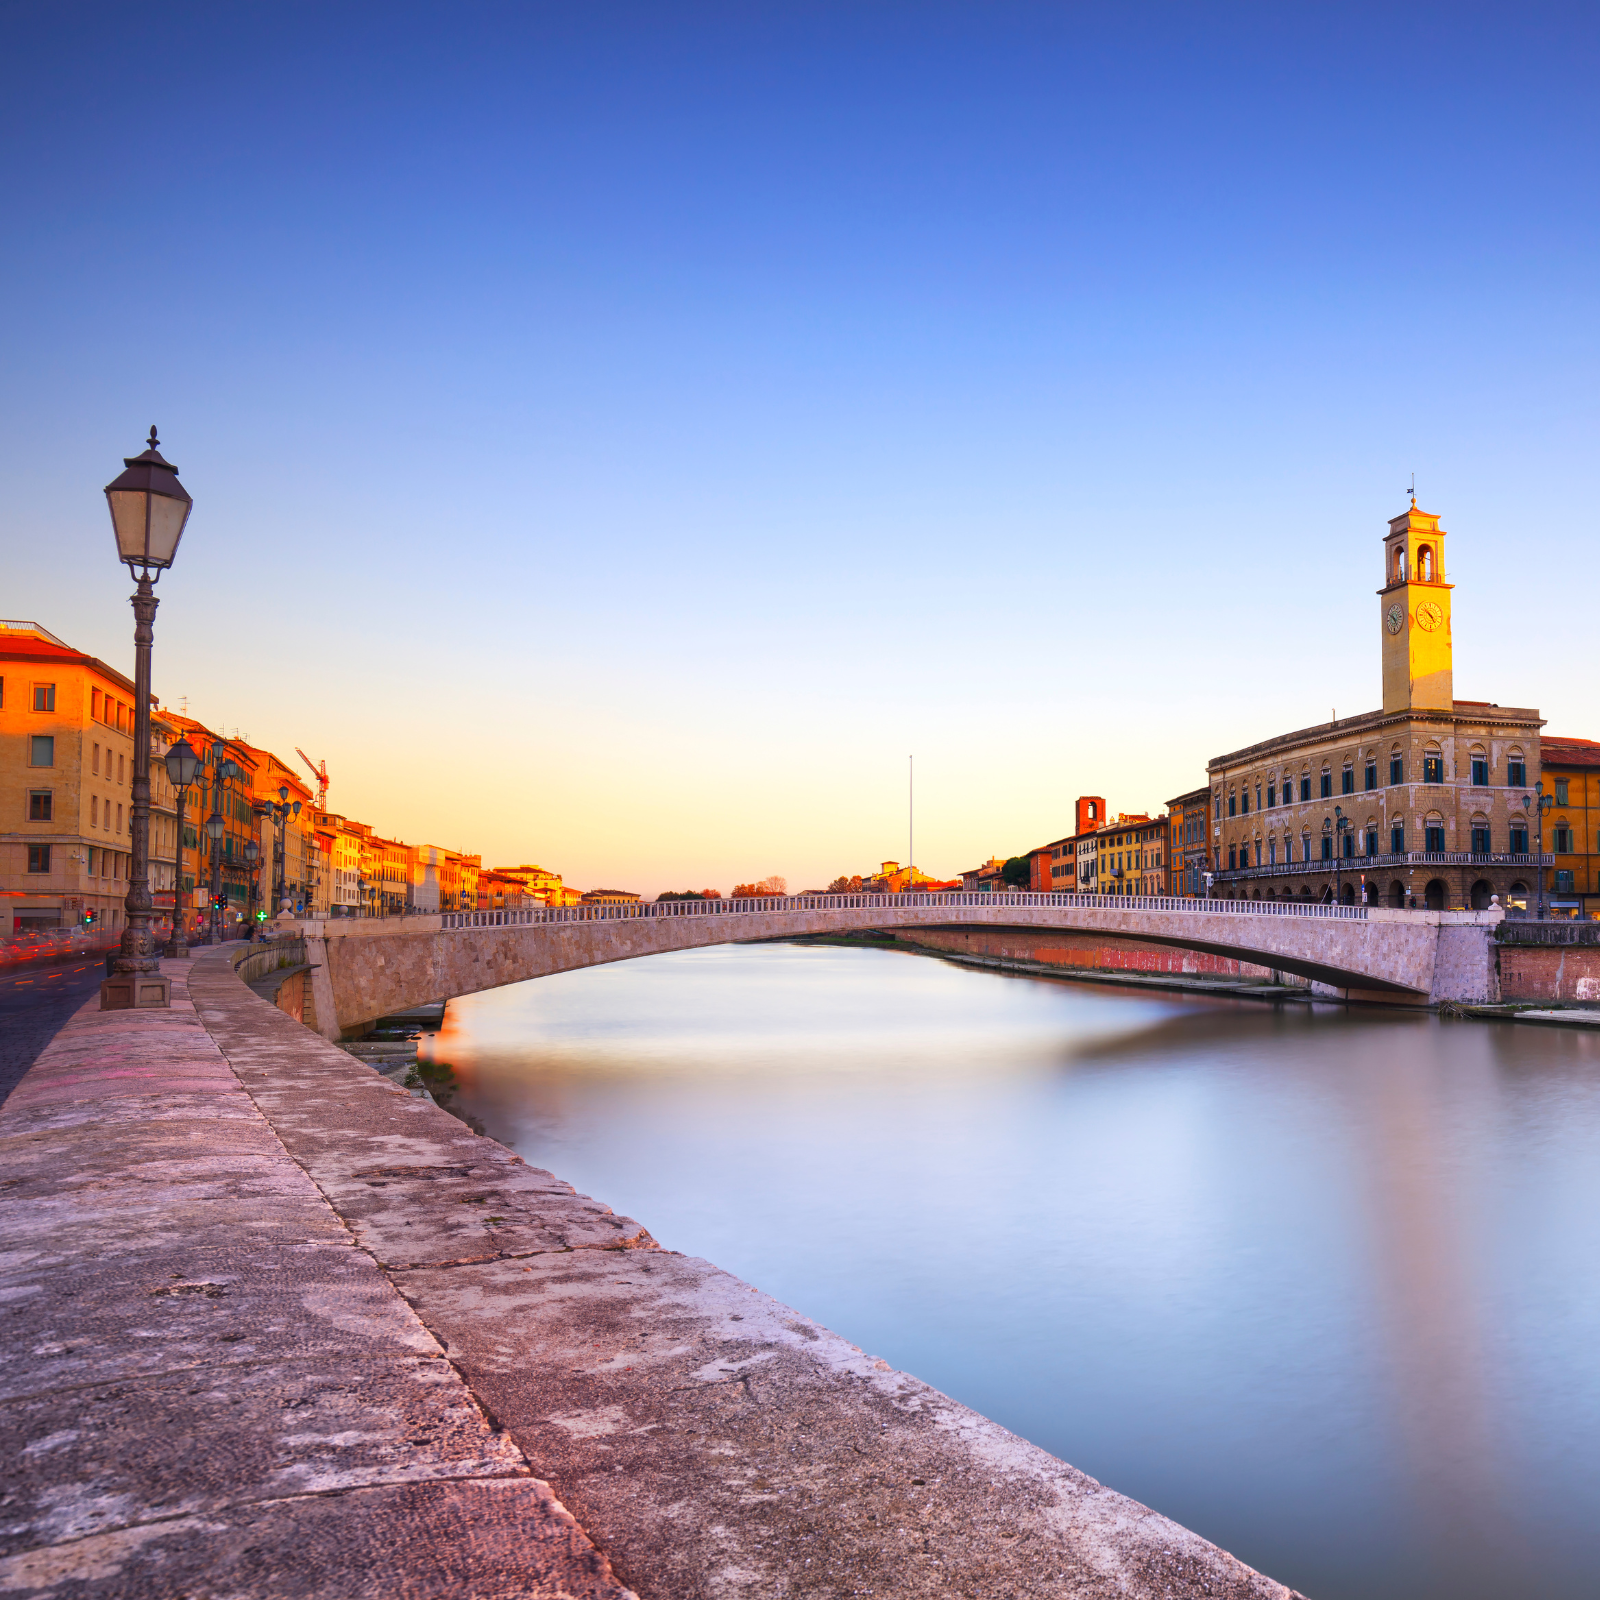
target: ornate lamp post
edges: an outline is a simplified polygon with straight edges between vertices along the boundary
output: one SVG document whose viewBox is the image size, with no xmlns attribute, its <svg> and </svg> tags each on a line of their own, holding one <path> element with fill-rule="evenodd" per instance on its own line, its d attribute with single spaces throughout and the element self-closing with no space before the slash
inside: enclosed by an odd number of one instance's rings
<svg viewBox="0 0 1600 1600">
<path fill-rule="evenodd" d="M 258 865 L 260 860 L 260 850 L 256 840 L 252 837 L 245 844 L 243 853 L 245 862 L 251 876 L 250 902 L 252 906 L 259 896 L 257 880 Z M 253 940 L 255 930 L 253 917 L 249 927 L 249 935 Z"/>
<path fill-rule="evenodd" d="M 184 736 L 168 750 L 164 759 L 169 779 L 176 791 L 176 821 L 177 833 L 174 892 L 174 917 L 172 935 L 166 951 L 168 957 L 183 960 L 188 954 L 184 917 L 182 868 L 184 815 L 187 788 L 194 783 L 200 772 L 202 764 L 198 755 Z"/>
<path fill-rule="evenodd" d="M 1335 888 L 1334 903 L 1342 903 L 1342 887 L 1341 868 L 1344 836 L 1353 826 L 1349 818 L 1345 817 L 1340 806 L 1336 805 L 1334 809 L 1335 818 L 1333 840 L 1333 849 L 1335 864 Z"/>
<path fill-rule="evenodd" d="M 1533 815 L 1536 826 L 1536 874 L 1538 889 L 1536 904 L 1536 916 L 1542 921 L 1545 913 L 1545 889 L 1542 834 L 1543 816 L 1553 807 L 1554 797 L 1543 793 L 1541 784 L 1541 790 L 1536 800 L 1532 794 L 1525 794 L 1523 798 L 1524 809 Z"/>
<path fill-rule="evenodd" d="M 289 791 L 287 786 L 279 786 L 280 802 L 267 804 L 267 812 L 275 819 L 277 836 L 275 841 L 274 858 L 277 868 L 277 897 L 279 901 L 279 916 L 290 911 L 287 880 L 286 843 L 286 830 L 289 819 L 298 817 L 302 808 L 302 802 L 297 799 L 291 803 L 288 799 Z"/>
<path fill-rule="evenodd" d="M 209 944 L 216 945 L 221 943 L 217 900 L 221 890 L 220 876 L 221 872 L 220 845 L 225 833 L 226 823 L 219 809 L 213 809 L 204 826 L 210 845 L 211 870 L 210 875 Z M 213 787 L 214 797 L 220 784 L 220 775 Z"/>
<path fill-rule="evenodd" d="M 170 1007 L 170 979 L 161 974 L 150 927 L 153 911 L 149 872 L 151 646 L 157 602 L 152 589 L 161 571 L 171 566 L 192 506 L 191 497 L 178 481 L 176 469 L 159 454 L 156 429 L 152 426 L 147 450 L 135 458 L 124 458 L 126 470 L 105 488 L 120 560 L 126 564 L 138 587 L 131 599 L 135 616 L 135 715 L 131 798 L 129 887 L 120 949 L 101 991 L 101 1009 L 161 1008 Z"/>
</svg>

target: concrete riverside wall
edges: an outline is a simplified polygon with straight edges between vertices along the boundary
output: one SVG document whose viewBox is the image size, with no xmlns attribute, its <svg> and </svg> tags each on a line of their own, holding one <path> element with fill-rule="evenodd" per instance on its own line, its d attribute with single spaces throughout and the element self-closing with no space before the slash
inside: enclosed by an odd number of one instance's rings
<svg viewBox="0 0 1600 1600">
<path fill-rule="evenodd" d="M 1600 1001 L 1600 946 L 1532 946 L 1504 945 L 1497 947 L 1499 970 L 1500 998 L 1504 1001 Z"/>
<path fill-rule="evenodd" d="M 1271 969 L 1247 962 L 1204 953 L 1086 934 L 1050 933 L 981 929 L 933 930 L 898 933 L 896 937 L 910 946 L 965 955 L 1024 961 L 1079 970 L 1220 977 L 1246 981 L 1271 979 Z"/>
<path fill-rule="evenodd" d="M 186 1595 L 697 1600 L 846 1595 L 1291 1599 L 1282 1586 L 704 1261 L 661 1249 L 644 1229 L 385 1081 L 247 990 L 221 951 L 172 970 L 181 1001 L 173 1013 L 81 1011 L 0 1111 L 0 1139 L 13 1181 L 0 1365 L 10 1476 L 0 1540 L 0 1593 L 125 1600 Z"/>
<path fill-rule="evenodd" d="M 445 928 L 437 915 L 384 919 L 342 919 L 294 924 L 307 940 L 308 959 L 328 973 L 329 1005 L 316 993 L 316 1012 L 326 1037 L 359 1031 L 383 1014 L 554 973 L 709 944 L 844 932 L 980 927 L 1031 932 L 1071 932 L 1196 952 L 1297 974 L 1347 998 L 1408 1003 L 1445 1000 L 1482 1001 L 1498 999 L 1492 937 L 1500 912 L 1411 912 L 1370 907 L 1366 919 L 1230 912 L 1223 908 L 1162 910 L 1115 906 L 893 904 L 827 908 L 788 900 L 781 909 L 646 917 L 622 915 L 506 926 Z"/>
</svg>

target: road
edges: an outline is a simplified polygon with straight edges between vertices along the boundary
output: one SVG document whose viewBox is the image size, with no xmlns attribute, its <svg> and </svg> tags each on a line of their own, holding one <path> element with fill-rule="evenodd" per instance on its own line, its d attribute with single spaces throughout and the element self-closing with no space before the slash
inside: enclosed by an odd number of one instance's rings
<svg viewBox="0 0 1600 1600">
<path fill-rule="evenodd" d="M 29 963 L 19 970 L 0 974 L 0 1102 L 6 1098 L 61 1026 L 98 988 L 105 971 L 102 957 L 88 955 L 54 964 Z"/>
</svg>

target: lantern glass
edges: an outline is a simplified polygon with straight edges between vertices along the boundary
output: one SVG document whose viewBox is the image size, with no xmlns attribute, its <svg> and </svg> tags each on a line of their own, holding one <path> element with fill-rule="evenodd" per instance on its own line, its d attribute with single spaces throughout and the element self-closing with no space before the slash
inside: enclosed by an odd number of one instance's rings
<svg viewBox="0 0 1600 1600">
<path fill-rule="evenodd" d="M 176 787 L 183 788 L 193 783 L 201 767 L 201 760 L 186 738 L 182 738 L 167 751 L 164 761 L 170 782 Z"/>
<path fill-rule="evenodd" d="M 221 840 L 225 831 L 225 822 L 220 812 L 214 811 L 204 825 L 208 836 L 214 843 Z"/>
<path fill-rule="evenodd" d="M 244 853 L 247 864 L 254 866 L 259 859 L 260 854 L 259 847 L 253 839 L 246 843 Z"/>
<path fill-rule="evenodd" d="M 120 559 L 131 567 L 159 570 L 171 566 L 192 505 L 191 497 L 177 478 L 177 469 L 159 454 L 156 430 L 152 427 L 147 451 L 134 458 L 124 458 L 126 470 L 105 488 Z"/>
</svg>

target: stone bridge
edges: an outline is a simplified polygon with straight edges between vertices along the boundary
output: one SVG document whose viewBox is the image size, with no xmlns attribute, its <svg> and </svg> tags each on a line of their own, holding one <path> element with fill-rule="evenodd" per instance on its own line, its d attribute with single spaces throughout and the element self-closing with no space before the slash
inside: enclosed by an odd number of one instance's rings
<svg viewBox="0 0 1600 1600">
<path fill-rule="evenodd" d="M 281 931 L 306 936 L 319 1030 L 331 1039 L 358 1032 L 388 1013 L 569 970 L 713 944 L 856 932 L 985 928 L 1096 935 L 1218 955 L 1305 977 L 1331 998 L 1406 1004 L 1497 1000 L 1493 934 L 1503 912 L 1440 912 L 1288 902 L 1053 894 L 959 893 L 851 894 L 666 902 L 279 923 Z"/>
</svg>

